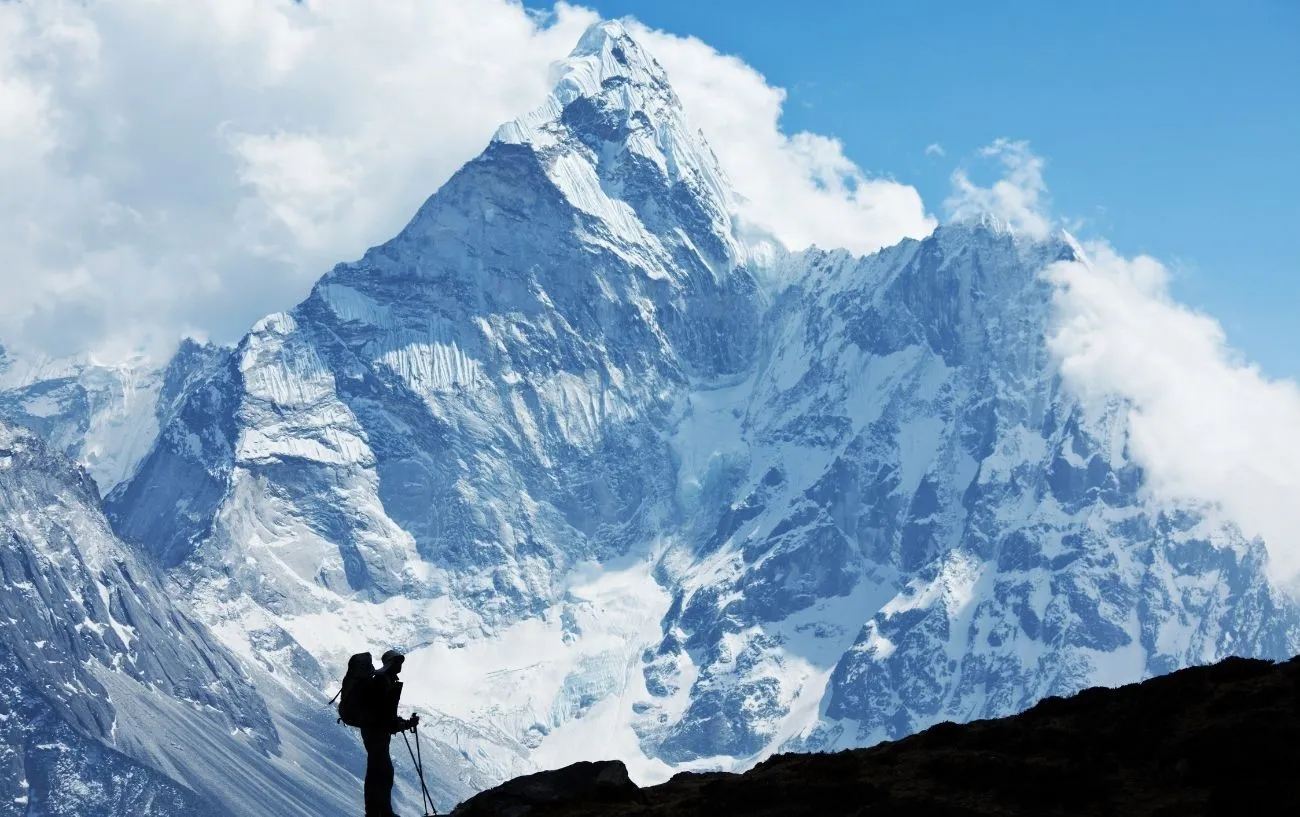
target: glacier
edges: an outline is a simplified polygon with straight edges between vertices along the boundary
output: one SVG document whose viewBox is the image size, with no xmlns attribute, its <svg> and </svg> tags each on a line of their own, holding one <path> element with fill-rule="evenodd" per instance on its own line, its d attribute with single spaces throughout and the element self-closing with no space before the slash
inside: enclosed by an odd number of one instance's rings
<svg viewBox="0 0 1300 817">
<path fill-rule="evenodd" d="M 863 258 L 842 250 L 773 251 L 735 217 L 737 198 L 704 137 L 690 125 L 664 71 L 617 22 L 596 24 L 556 71 L 554 92 L 541 108 L 501 127 L 488 147 L 428 199 L 397 237 L 326 273 L 300 305 L 260 320 L 234 348 L 186 341 L 164 369 L 131 376 L 132 389 L 94 386 L 84 368 L 44 378 L 24 372 L 0 391 L 0 417 L 50 438 L 52 448 L 100 471 L 82 493 L 106 521 L 94 536 L 160 573 L 158 605 L 193 623 L 182 667 L 216 654 L 231 687 L 217 696 L 212 719 L 257 710 L 236 752 L 268 779 L 300 793 L 330 764 L 355 764 L 355 740 L 319 715 L 353 651 L 407 650 L 405 703 L 422 713 L 440 807 L 505 778 L 582 759 L 619 757 L 643 785 L 685 769 L 744 769 L 776 751 L 835 749 L 902 737 L 937 722 L 1009 715 L 1044 697 L 1136 680 L 1231 654 L 1275 658 L 1296 654 L 1300 631 L 1296 603 L 1268 583 L 1264 543 L 1246 539 L 1217 508 L 1170 505 L 1150 495 L 1127 449 L 1127 405 L 1087 406 L 1065 388 L 1049 350 L 1054 288 L 1041 273 L 1056 261 L 1086 258 L 1066 233 L 1037 240 L 990 218 L 968 219 Z M 163 798 L 179 780 L 222 809 L 239 810 L 239 797 L 161 748 L 126 753 Z M 138 680 L 99 669 L 69 700 L 99 701 Z M 197 694 L 182 684 L 138 700 L 166 712 Z M 355 778 L 337 770 L 327 797 L 341 803 Z M 79 734 L 113 747 L 103 726 L 75 720 Z M 47 670 L 14 664 L 30 684 Z"/>
</svg>

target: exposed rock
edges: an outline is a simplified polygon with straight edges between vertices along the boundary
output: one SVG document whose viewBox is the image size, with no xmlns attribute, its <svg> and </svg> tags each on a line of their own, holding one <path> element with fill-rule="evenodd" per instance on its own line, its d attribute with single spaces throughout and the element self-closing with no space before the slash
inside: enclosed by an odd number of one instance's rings
<svg viewBox="0 0 1300 817">
<path fill-rule="evenodd" d="M 641 791 L 630 779 L 625 765 L 621 761 L 578 762 L 558 770 L 540 772 L 515 779 L 472 798 L 454 809 L 452 817 L 523 817 L 578 803 L 589 806 L 596 802 L 604 807 L 645 803 L 645 798 Z"/>
</svg>

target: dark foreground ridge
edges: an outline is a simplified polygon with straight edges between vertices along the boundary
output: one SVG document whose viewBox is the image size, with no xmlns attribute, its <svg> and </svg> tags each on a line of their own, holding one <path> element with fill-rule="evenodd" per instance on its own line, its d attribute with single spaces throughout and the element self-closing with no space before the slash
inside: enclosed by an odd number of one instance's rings
<svg viewBox="0 0 1300 817">
<path fill-rule="evenodd" d="M 1018 716 L 959 725 L 944 723 L 900 741 L 834 754 L 780 755 L 741 775 L 681 773 L 659 786 L 636 788 L 620 762 L 584 763 L 515 780 L 467 800 L 453 812 L 454 817 L 598 817 L 690 815 L 713 817 L 868 815 L 1245 815 L 1300 814 L 1300 657 L 1283 663 L 1231 657 L 1215 665 L 1192 668 L 1116 689 L 1092 688 L 1068 699 L 1049 698 Z"/>
</svg>

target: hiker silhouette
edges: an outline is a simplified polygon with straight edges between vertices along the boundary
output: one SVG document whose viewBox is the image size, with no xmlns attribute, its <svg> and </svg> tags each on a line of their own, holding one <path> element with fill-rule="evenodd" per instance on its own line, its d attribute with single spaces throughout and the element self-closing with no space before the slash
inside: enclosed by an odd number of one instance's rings
<svg viewBox="0 0 1300 817">
<path fill-rule="evenodd" d="M 394 782 L 394 769 L 390 752 L 391 736 L 418 725 L 418 714 L 405 719 L 399 717 L 397 713 L 403 682 L 398 680 L 405 657 L 395 650 L 388 650 L 381 657 L 381 669 L 372 675 L 366 701 L 371 709 L 370 716 L 361 728 L 362 738 L 367 754 L 367 767 L 364 786 L 365 817 L 395 817 L 391 804 L 391 795 Z"/>
<path fill-rule="evenodd" d="M 397 714 L 403 683 L 398 678 L 405 660 L 402 653 L 390 649 L 381 656 L 381 668 L 376 671 L 373 666 L 370 653 L 359 653 L 351 656 L 339 695 L 339 721 L 359 728 L 367 755 L 367 765 L 364 783 L 365 817 L 397 817 L 392 809 L 391 800 L 394 778 L 394 769 L 390 752 L 391 735 L 417 728 L 419 721 L 418 714 L 403 719 Z M 422 789 L 423 774 L 420 768 Z"/>
</svg>

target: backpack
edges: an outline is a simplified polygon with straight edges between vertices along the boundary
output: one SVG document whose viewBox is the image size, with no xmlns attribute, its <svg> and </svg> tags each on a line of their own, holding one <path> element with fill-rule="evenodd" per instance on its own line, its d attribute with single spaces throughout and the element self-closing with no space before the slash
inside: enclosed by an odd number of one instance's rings
<svg viewBox="0 0 1300 817">
<path fill-rule="evenodd" d="M 367 698 L 375 672 L 370 652 L 364 652 L 351 656 L 339 693 L 335 697 L 339 699 L 338 708 L 339 716 L 337 720 L 347 725 L 360 728 L 366 724 L 369 719 L 372 707 Z"/>
</svg>

